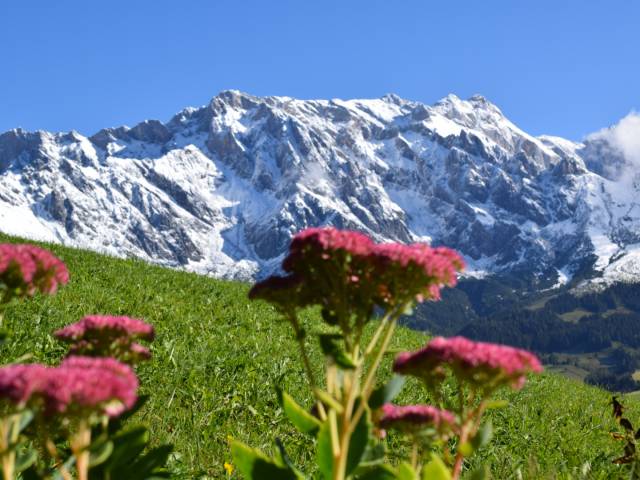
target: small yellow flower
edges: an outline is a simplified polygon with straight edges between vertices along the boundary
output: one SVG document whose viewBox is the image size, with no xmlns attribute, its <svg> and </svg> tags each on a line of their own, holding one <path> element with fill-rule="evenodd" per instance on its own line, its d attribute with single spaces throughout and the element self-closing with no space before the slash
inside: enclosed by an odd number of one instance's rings
<svg viewBox="0 0 640 480">
<path fill-rule="evenodd" d="M 227 473 L 228 476 L 231 476 L 234 470 L 234 465 L 228 462 L 225 462 L 224 464 L 224 468 Z"/>
</svg>

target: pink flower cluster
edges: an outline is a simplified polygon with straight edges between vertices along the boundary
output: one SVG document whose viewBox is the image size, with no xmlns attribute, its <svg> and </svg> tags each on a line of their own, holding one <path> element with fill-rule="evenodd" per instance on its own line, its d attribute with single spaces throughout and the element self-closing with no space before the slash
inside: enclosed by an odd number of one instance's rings
<svg viewBox="0 0 640 480">
<path fill-rule="evenodd" d="M 7 400 L 18 408 L 28 405 L 34 408 L 42 407 L 43 413 L 47 416 L 62 415 L 66 416 L 81 415 L 87 412 L 105 414 L 114 418 L 134 406 L 137 398 L 138 379 L 130 367 L 111 358 L 70 357 L 57 367 L 47 367 L 41 364 L 11 365 L 0 368 L 0 398 Z"/>
<path fill-rule="evenodd" d="M 382 406 L 382 415 L 378 423 L 383 428 L 392 428 L 407 433 L 415 432 L 428 428 L 432 428 L 442 434 L 456 431 L 456 420 L 455 415 L 447 410 L 443 410 L 429 405 L 419 405 L 399 406 L 388 403 Z"/>
<path fill-rule="evenodd" d="M 426 298 L 436 300 L 440 299 L 440 290 L 442 286 L 455 286 L 457 281 L 456 273 L 464 269 L 464 263 L 461 257 L 454 251 L 445 247 L 433 248 L 425 244 L 417 243 L 406 245 L 393 243 L 375 245 L 372 252 L 372 257 L 377 266 L 377 271 L 384 272 L 387 284 L 381 286 L 380 293 L 385 303 L 393 302 L 395 298 L 410 298 L 414 294 L 419 302 Z"/>
<path fill-rule="evenodd" d="M 283 262 L 283 269 L 288 272 L 306 271 L 306 264 L 315 257 L 319 257 L 324 260 L 330 260 L 332 256 L 339 254 L 347 254 L 353 257 L 365 257 L 369 255 L 374 245 L 371 239 L 362 233 L 332 228 L 308 228 L 295 235 L 290 246 L 289 254 Z"/>
<path fill-rule="evenodd" d="M 293 303 L 298 298 L 304 298 L 304 304 L 317 303 L 332 311 L 342 311 L 360 307 L 364 311 L 369 311 L 375 304 L 383 306 L 395 305 L 414 300 L 438 299 L 441 286 L 453 286 L 456 282 L 456 273 L 464 268 L 464 263 L 458 254 L 448 248 L 434 248 L 419 243 L 407 245 L 396 243 L 376 244 L 363 233 L 328 228 L 309 228 L 299 233 L 293 238 L 288 256 L 283 260 L 283 269 L 290 273 L 290 277 L 273 277 L 257 284 L 252 291 L 252 296 L 272 300 L 278 300 Z M 332 305 L 336 301 L 341 301 L 347 305 Z"/>
<path fill-rule="evenodd" d="M 0 398 L 7 400 L 21 408 L 27 404 L 33 395 L 42 391 L 49 373 L 50 369 L 44 365 L 38 364 L 15 364 L 0 368 Z"/>
<path fill-rule="evenodd" d="M 38 292 L 53 294 L 59 285 L 68 283 L 69 275 L 66 265 L 50 252 L 33 245 L 0 244 L 0 282 L 18 296 L 31 296 Z"/>
<path fill-rule="evenodd" d="M 148 340 L 153 340 L 154 336 L 154 327 L 140 319 L 132 318 L 125 316 L 112 316 L 92 315 L 85 317 L 80 321 L 62 328 L 53 334 L 58 338 L 66 341 L 85 339 L 92 337 L 105 335 L 118 337 L 125 336 L 132 338 L 140 338 Z"/>
<path fill-rule="evenodd" d="M 56 373 L 51 375 L 49 391 L 52 402 L 50 410 L 59 413 L 72 412 L 75 408 L 92 410 L 98 409 L 111 417 L 115 417 L 134 406 L 137 399 L 138 379 L 131 367 L 112 358 L 97 358 L 77 356 L 73 356 L 66 359 L 55 369 Z"/>
<path fill-rule="evenodd" d="M 153 340 L 155 334 L 153 326 L 141 320 L 124 316 L 105 316 L 94 315 L 85 317 L 80 321 L 65 327 L 55 332 L 54 336 L 60 340 L 71 344 L 70 350 L 71 354 L 94 356 L 113 356 L 128 363 L 134 363 L 139 360 L 145 360 L 151 357 L 150 351 L 144 346 L 134 342 L 135 339 Z"/>
<path fill-rule="evenodd" d="M 403 352 L 396 357 L 393 368 L 395 372 L 407 375 L 412 375 L 429 381 L 442 375 L 445 367 L 450 368 L 458 378 L 468 382 L 479 388 L 494 388 L 503 384 L 508 384 L 515 388 L 521 388 L 524 384 L 527 373 L 540 373 L 543 369 L 542 365 L 537 357 L 533 354 L 524 350 L 502 345 L 472 341 L 463 337 L 455 337 L 449 338 L 435 337 L 422 349 L 415 352 Z"/>
</svg>

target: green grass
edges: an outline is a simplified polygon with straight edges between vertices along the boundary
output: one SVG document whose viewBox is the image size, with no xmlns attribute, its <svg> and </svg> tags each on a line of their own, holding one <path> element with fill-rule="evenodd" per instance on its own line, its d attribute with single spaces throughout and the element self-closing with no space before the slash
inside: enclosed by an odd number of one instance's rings
<svg viewBox="0 0 640 480">
<path fill-rule="evenodd" d="M 223 462 L 231 461 L 226 438 L 232 436 L 266 451 L 272 451 L 275 437 L 282 438 L 296 462 L 307 468 L 313 459 L 313 447 L 289 426 L 276 402 L 274 387 L 276 383 L 308 405 L 309 395 L 293 338 L 287 324 L 280 322 L 274 310 L 265 304 L 246 300 L 248 285 L 222 281 L 157 267 L 135 260 L 122 260 L 56 246 L 49 246 L 69 267 L 72 282 L 55 296 L 38 298 L 10 306 L 6 314 L 7 324 L 13 331 L 10 341 L 1 348 L 1 360 L 6 363 L 27 355 L 31 360 L 55 363 L 64 351 L 50 335 L 51 331 L 91 313 L 120 314 L 144 318 L 156 326 L 157 338 L 152 347 L 154 359 L 139 368 L 144 391 L 151 394 L 151 400 L 135 420 L 149 424 L 156 443 L 175 443 L 176 454 L 171 465 L 183 478 L 224 478 Z M 606 392 L 554 374 L 546 374 L 532 380 L 519 392 L 502 391 L 502 396 L 510 401 L 509 407 L 492 413 L 496 436 L 490 446 L 485 448 L 475 462 L 490 462 L 494 478 L 582 478 L 580 472 L 590 466 L 589 478 L 621 478 L 624 471 L 610 464 L 618 446 L 608 438 L 608 430 L 613 427 L 608 406 L 610 395 Z M 393 342 L 393 349 L 410 349 L 422 345 L 426 339 L 424 335 L 401 328 Z M 399 398 L 400 403 L 425 400 L 417 385 L 409 383 Z M 308 332 L 318 331 L 322 325 L 311 311 L 304 319 Z M 639 401 L 628 399 L 629 418 L 640 419 Z M 316 365 L 321 359 L 310 334 Z"/>
</svg>

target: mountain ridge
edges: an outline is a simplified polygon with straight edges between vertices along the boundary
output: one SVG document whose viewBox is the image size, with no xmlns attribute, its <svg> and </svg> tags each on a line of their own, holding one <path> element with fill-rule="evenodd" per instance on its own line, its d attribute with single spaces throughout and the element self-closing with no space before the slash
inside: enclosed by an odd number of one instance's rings
<svg viewBox="0 0 640 480">
<path fill-rule="evenodd" d="M 0 231 L 149 260 L 220 277 L 245 279 L 275 272 L 292 234 L 304 227 L 327 224 L 364 231 L 380 241 L 428 241 L 453 247 L 464 253 L 472 277 L 500 274 L 526 275 L 533 289 L 553 288 L 584 277 L 590 288 L 601 288 L 613 282 L 634 280 L 640 269 L 640 215 L 636 185 L 610 174 L 610 167 L 626 163 L 604 140 L 587 138 L 583 144 L 552 136 L 532 137 L 508 120 L 499 108 L 478 94 L 464 101 L 452 94 L 430 106 L 390 94 L 378 99 L 344 100 L 299 100 L 289 97 L 257 97 L 233 90 L 221 92 L 203 107 L 182 109 L 166 123 L 149 119 L 130 127 L 105 128 L 88 137 L 73 131 L 68 133 L 28 132 L 16 128 L 0 135 Z"/>
</svg>

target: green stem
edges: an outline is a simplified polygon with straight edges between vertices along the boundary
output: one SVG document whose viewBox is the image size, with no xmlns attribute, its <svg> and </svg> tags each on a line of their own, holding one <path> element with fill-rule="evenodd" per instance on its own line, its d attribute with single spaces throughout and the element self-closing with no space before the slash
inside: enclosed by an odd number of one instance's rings
<svg viewBox="0 0 640 480">
<path fill-rule="evenodd" d="M 290 312 L 288 316 L 293 327 L 295 336 L 299 346 L 306 374 L 312 391 L 315 395 L 317 384 L 316 384 L 309 358 L 307 354 L 304 342 L 304 333 L 295 314 Z M 326 420 L 327 416 L 324 406 L 320 400 L 316 398 L 316 403 L 321 420 Z"/>
<path fill-rule="evenodd" d="M 335 410 L 330 410 L 328 415 L 329 417 L 331 438 L 332 440 L 332 451 L 334 458 L 340 457 L 339 438 L 338 433 L 337 416 Z"/>
<path fill-rule="evenodd" d="M 50 438 L 45 436 L 43 441 L 45 449 L 49 456 L 54 461 L 54 465 L 61 477 L 65 480 L 73 480 L 72 476 L 66 468 L 63 461 L 59 458 L 55 444 Z"/>
<path fill-rule="evenodd" d="M 416 471 L 417 471 L 418 466 L 419 452 L 419 446 L 418 442 L 416 438 L 413 438 L 413 441 L 411 457 L 411 464 L 415 472 Z"/>
<path fill-rule="evenodd" d="M 395 329 L 395 328 L 399 315 L 394 317 L 388 322 L 389 324 L 385 333 L 380 347 L 377 352 L 372 365 L 368 372 L 364 382 L 362 391 L 364 399 L 368 399 L 374 385 L 375 375 L 380 365 L 382 359 L 387 349 Z"/>
<path fill-rule="evenodd" d="M 391 311 L 387 311 L 381 320 L 379 325 L 377 329 L 364 352 L 363 357 L 366 357 L 372 353 L 374 348 L 378 341 L 381 334 L 386 326 L 391 314 Z"/>
<path fill-rule="evenodd" d="M 460 446 L 476 435 L 480 426 L 481 418 L 486 407 L 486 402 L 483 400 L 475 410 L 470 411 L 466 418 L 462 415 L 465 413 L 460 412 L 463 423 L 461 430 L 458 446 L 458 450 L 456 454 L 454 466 L 452 473 L 452 480 L 457 480 L 461 474 L 464 458 L 464 456 L 460 450 Z"/>
<path fill-rule="evenodd" d="M 78 425 L 78 430 L 70 437 L 70 446 L 73 454 L 76 460 L 76 467 L 78 476 L 78 480 L 88 480 L 89 464 L 90 454 L 89 449 L 91 442 L 91 427 L 86 419 L 81 419 Z"/>
<path fill-rule="evenodd" d="M 342 433 L 340 437 L 340 444 L 339 455 L 334 463 L 335 467 L 334 474 L 334 480 L 344 480 L 346 473 L 346 465 L 351 437 L 353 430 L 352 425 L 354 425 L 352 415 L 356 400 L 360 392 L 360 377 L 362 369 L 362 364 L 357 357 L 358 353 L 358 347 L 356 346 L 353 353 L 357 365 L 356 369 L 348 374 L 349 378 L 344 384 L 345 391 L 344 393 L 343 412 L 341 418 Z"/>
<path fill-rule="evenodd" d="M 50 430 L 49 425 L 47 425 L 41 415 L 36 415 L 35 422 L 37 435 L 37 439 L 40 445 L 44 462 L 47 468 L 48 468 L 51 463 L 58 472 L 59 476 L 64 480 L 73 480 L 72 476 L 65 466 L 63 461 L 59 457 L 56 445 L 49 436 Z M 44 478 L 48 478 L 50 477 L 42 473 L 40 475 Z"/>
<path fill-rule="evenodd" d="M 351 420 L 348 433 L 349 437 L 353 432 L 353 430 L 358 423 L 366 408 L 374 385 L 375 376 L 379 367 L 384 354 L 388 348 L 391 339 L 393 335 L 398 318 L 407 306 L 404 303 L 401 307 L 394 310 L 392 316 L 390 312 L 384 317 L 390 319 L 386 322 L 388 326 L 372 364 L 365 378 L 361 392 L 361 401 Z"/>
<path fill-rule="evenodd" d="M 469 434 L 468 427 L 468 423 L 465 423 L 462 427 L 459 439 L 458 447 L 456 452 L 455 461 L 452 472 L 451 480 L 458 480 L 460 476 L 462 469 L 464 459 L 464 455 L 461 451 L 460 446 L 467 442 Z"/>
<path fill-rule="evenodd" d="M 353 432 L 368 405 L 368 400 L 372 390 L 376 374 L 393 334 L 397 320 L 406 305 L 402 308 L 387 312 L 383 318 L 381 323 L 364 353 L 362 361 L 357 362 L 358 368 L 353 373 L 356 380 L 348 383 L 348 391 L 343 394 L 342 432 L 340 438 L 340 445 L 338 456 L 334 458 L 333 480 L 344 480 L 346 476 L 346 466 L 350 441 Z M 362 388 L 360 388 L 359 379 L 365 358 L 372 353 L 384 329 L 386 328 L 382 341 L 364 381 Z M 355 405 L 355 399 L 360 396 L 360 403 L 354 414 L 351 414 Z"/>
<path fill-rule="evenodd" d="M 14 415 L 9 415 L 11 416 L 3 417 L 0 421 L 0 448 L 2 452 L 1 454 L 3 478 L 6 480 L 14 480 L 15 458 L 15 450 L 11 446 L 11 432 L 13 429 Z"/>
</svg>

